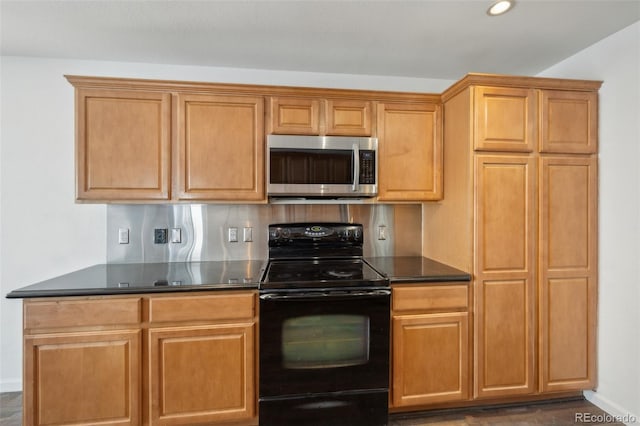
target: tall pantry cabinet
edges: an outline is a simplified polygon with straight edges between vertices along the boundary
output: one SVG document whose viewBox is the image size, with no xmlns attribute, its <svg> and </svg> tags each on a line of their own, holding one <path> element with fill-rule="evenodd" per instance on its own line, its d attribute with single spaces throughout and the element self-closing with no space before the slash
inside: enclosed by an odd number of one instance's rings
<svg viewBox="0 0 640 426">
<path fill-rule="evenodd" d="M 444 110 L 444 180 L 447 184 L 443 202 L 424 206 L 424 255 L 473 272 L 473 396 L 477 399 L 507 397 L 594 388 L 596 383 L 595 358 L 597 287 L 597 91 L 602 82 L 493 76 L 470 74 L 443 94 Z"/>
</svg>

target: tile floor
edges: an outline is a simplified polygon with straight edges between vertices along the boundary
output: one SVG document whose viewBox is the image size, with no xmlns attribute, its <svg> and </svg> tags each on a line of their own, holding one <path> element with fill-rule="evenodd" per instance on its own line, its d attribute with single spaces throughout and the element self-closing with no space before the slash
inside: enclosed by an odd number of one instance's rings
<svg viewBox="0 0 640 426">
<path fill-rule="evenodd" d="M 414 414 L 392 415 L 389 422 L 389 426 L 420 426 L 424 425 L 447 426 L 464 426 L 468 425 L 487 426 L 505 426 L 509 425 L 524 426 L 532 425 L 551 426 L 575 425 L 584 424 L 592 426 L 601 425 L 624 425 L 620 423 L 616 423 L 606 418 L 606 413 L 585 400 L 572 400 L 567 401 L 540 403 L 523 406 L 494 407 L 490 408 L 474 408 L 425 412 Z M 21 419 L 22 395 L 20 391 L 9 393 L 0 393 L 0 426 L 21 426 Z M 584 420 L 588 417 L 589 421 L 580 421 L 580 415 Z"/>
</svg>

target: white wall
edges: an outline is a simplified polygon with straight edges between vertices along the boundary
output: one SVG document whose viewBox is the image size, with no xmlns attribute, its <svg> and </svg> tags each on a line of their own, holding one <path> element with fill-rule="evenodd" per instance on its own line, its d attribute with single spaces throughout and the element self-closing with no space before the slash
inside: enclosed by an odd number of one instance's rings
<svg viewBox="0 0 640 426">
<path fill-rule="evenodd" d="M 600 93 L 599 140 L 600 145 L 599 230 L 599 290 L 598 357 L 599 385 L 596 393 L 587 392 L 586 397 L 612 414 L 633 415 L 640 421 L 640 168 L 638 164 L 640 160 L 640 21 L 605 39 L 543 72 L 542 76 L 604 80 Z"/>
<path fill-rule="evenodd" d="M 4 298 L 11 290 L 94 264 L 106 262 L 106 208 L 102 205 L 74 204 L 74 124 L 73 87 L 63 78 L 64 74 L 258 84 L 264 84 L 439 93 L 453 82 L 446 80 L 273 71 L 106 62 L 12 57 L 1 57 L 0 182 L 0 392 L 20 390 L 22 382 L 21 300 Z"/>
</svg>

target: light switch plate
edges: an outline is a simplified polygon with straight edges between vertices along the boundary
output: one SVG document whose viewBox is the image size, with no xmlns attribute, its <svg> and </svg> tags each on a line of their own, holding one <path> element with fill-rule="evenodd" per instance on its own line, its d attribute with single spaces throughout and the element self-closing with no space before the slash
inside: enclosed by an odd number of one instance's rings
<svg viewBox="0 0 640 426">
<path fill-rule="evenodd" d="M 387 229 L 385 225 L 381 225 L 379 226 L 378 227 L 378 240 L 386 240 L 387 238 Z"/>
<path fill-rule="evenodd" d="M 181 233 L 181 228 L 171 228 L 171 235 L 170 239 L 171 243 L 180 243 L 182 242 Z"/>
<path fill-rule="evenodd" d="M 252 227 L 244 227 L 243 232 L 243 241 L 246 242 L 252 242 Z"/>
<path fill-rule="evenodd" d="M 118 233 L 118 243 L 121 244 L 129 244 L 129 229 L 127 228 L 119 228 Z"/>
</svg>

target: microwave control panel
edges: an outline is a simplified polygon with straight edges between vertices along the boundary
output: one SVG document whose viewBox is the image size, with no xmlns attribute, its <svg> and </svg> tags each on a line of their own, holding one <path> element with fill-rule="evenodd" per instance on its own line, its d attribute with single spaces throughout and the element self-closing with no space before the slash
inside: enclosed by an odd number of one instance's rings
<svg viewBox="0 0 640 426">
<path fill-rule="evenodd" d="M 359 184 L 376 184 L 375 177 L 375 172 L 376 168 L 375 161 L 375 151 L 371 150 L 360 150 L 360 169 Z"/>
</svg>

